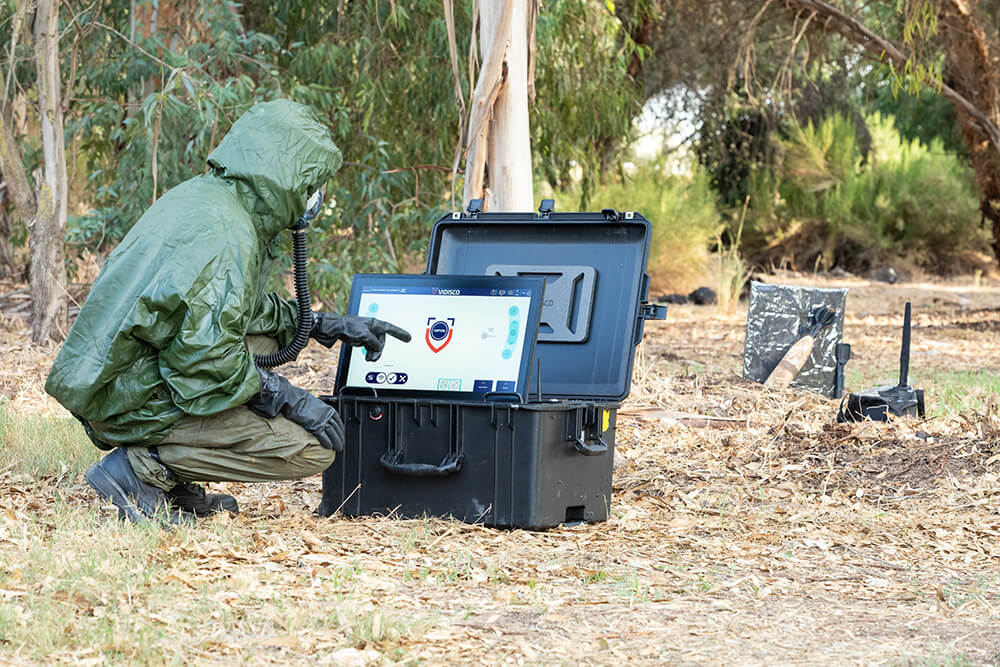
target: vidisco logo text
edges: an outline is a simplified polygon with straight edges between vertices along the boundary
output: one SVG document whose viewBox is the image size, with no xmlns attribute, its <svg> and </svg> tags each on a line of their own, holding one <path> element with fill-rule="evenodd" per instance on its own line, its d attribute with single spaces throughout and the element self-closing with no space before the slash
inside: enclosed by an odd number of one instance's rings
<svg viewBox="0 0 1000 667">
<path fill-rule="evenodd" d="M 457 289 L 438 289 L 436 294 L 443 295 L 461 295 L 461 290 Z"/>
</svg>

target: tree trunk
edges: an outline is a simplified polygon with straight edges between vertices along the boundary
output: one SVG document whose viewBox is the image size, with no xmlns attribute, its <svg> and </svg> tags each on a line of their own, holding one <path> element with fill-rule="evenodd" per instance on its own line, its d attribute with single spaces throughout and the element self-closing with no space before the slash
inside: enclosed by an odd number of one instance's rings
<svg viewBox="0 0 1000 667">
<path fill-rule="evenodd" d="M 28 3 L 23 1 L 15 6 L 8 49 L 7 69 L 4 73 L 0 101 L 0 179 L 3 183 L 3 192 L 0 198 L 0 248 L 0 260 L 5 264 L 0 269 L 0 275 L 12 276 L 20 273 L 20 267 L 14 267 L 15 254 L 9 239 L 13 227 L 12 222 L 18 219 L 28 228 L 33 225 L 36 213 L 35 197 L 30 185 L 21 155 L 16 143 L 10 92 L 14 75 L 17 45 L 27 13 Z M 13 206 L 13 216 L 8 213 L 6 204 L 8 200 Z"/>
<path fill-rule="evenodd" d="M 36 181 L 38 191 L 36 219 L 30 234 L 30 285 L 32 300 L 32 341 L 39 342 L 65 337 L 67 327 L 66 276 L 64 261 L 64 245 L 68 198 L 59 63 L 58 0 L 39 0 L 35 20 L 36 39 L 35 44 L 39 113 L 44 165 L 43 176 Z"/>
<path fill-rule="evenodd" d="M 7 278 L 14 273 L 13 249 L 9 240 L 11 232 L 11 228 L 6 209 L 6 187 L 4 184 L 0 189 L 0 279 Z"/>
<path fill-rule="evenodd" d="M 988 36 L 983 18 L 977 11 L 978 0 L 947 0 L 941 3 L 939 33 L 945 48 L 945 76 L 951 86 L 960 94 L 968 99 L 996 125 L 1000 125 L 1000 78 L 994 64 L 998 56 L 996 44 Z M 982 195 L 980 207 L 982 214 L 992 225 L 993 239 L 992 247 L 996 258 L 1000 261 L 1000 147 L 983 139 L 983 129 L 980 121 L 961 106 L 955 105 L 969 149 L 970 158 Z"/>
<path fill-rule="evenodd" d="M 483 63 L 474 93 L 470 115 L 465 175 L 466 181 L 464 200 L 466 206 L 471 199 L 483 198 L 486 210 L 513 211 L 532 211 L 534 206 L 528 103 L 529 38 L 528 31 L 530 13 L 528 0 L 482 0 L 480 6 L 480 50 Z"/>
<path fill-rule="evenodd" d="M 513 3 L 513 9 L 509 37 L 510 41 L 505 60 L 505 77 L 494 106 L 494 113 L 488 136 L 488 163 L 492 201 L 486 201 L 488 210 L 507 211 L 533 211 L 534 204 L 528 102 L 528 38 L 529 0 L 493 0 L 489 2 L 484 1 L 481 9 L 483 27 L 495 24 L 502 14 L 504 4 Z M 490 43 L 481 43 L 481 52 L 489 51 Z M 483 30 L 482 36 L 490 35 L 489 31 Z"/>
</svg>

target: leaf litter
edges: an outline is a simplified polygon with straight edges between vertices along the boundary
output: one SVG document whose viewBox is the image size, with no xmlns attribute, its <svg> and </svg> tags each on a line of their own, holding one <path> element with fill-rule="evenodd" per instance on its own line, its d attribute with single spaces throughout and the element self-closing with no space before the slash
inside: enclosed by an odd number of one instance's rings
<svg viewBox="0 0 1000 667">
<path fill-rule="evenodd" d="M 164 533 L 115 523 L 112 509 L 98 504 L 79 474 L 34 477 L 0 470 L 0 660 L 97 664 L 124 660 L 142 662 L 393 664 L 399 662 L 636 663 L 905 663 L 959 659 L 973 665 L 1000 660 L 1000 408 L 994 399 L 970 414 L 939 414 L 923 421 L 837 425 L 836 403 L 810 394 L 768 390 L 740 379 L 743 316 L 681 306 L 663 324 L 651 326 L 638 355 L 633 390 L 618 419 L 612 515 L 604 524 L 567 526 L 543 532 L 499 530 L 442 519 L 318 518 L 319 478 L 281 483 L 210 485 L 237 496 L 244 512 Z M 996 317 L 985 310 L 949 308 L 938 290 L 914 294 L 918 326 L 935 327 L 933 342 L 914 334 L 914 383 L 927 365 L 1000 370 L 1000 342 L 987 326 L 964 326 Z M 54 350 L 30 346 L 22 332 L 0 327 L 0 393 L 15 414 L 38 407 L 60 416 L 39 390 Z M 862 305 L 848 314 L 848 336 L 863 360 L 894 355 L 893 302 L 875 292 L 892 288 L 853 285 Z M 293 381 L 321 393 L 333 390 L 331 354 L 311 348 L 287 371 Z M 58 628 L 43 632 L 57 612 Z"/>
</svg>

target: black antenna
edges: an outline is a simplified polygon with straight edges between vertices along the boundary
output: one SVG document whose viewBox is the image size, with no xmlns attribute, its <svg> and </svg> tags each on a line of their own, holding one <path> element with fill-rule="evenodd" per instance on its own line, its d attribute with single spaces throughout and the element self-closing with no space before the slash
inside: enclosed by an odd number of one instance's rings
<svg viewBox="0 0 1000 667">
<path fill-rule="evenodd" d="M 911 302 L 905 303 L 902 346 L 900 360 L 900 372 L 899 387 L 907 386 L 910 351 L 911 327 Z"/>
</svg>

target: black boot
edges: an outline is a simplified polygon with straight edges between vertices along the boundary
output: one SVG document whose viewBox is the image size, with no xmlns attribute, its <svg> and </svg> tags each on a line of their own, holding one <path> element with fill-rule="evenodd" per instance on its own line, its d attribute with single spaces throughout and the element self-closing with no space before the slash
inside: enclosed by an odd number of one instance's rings
<svg viewBox="0 0 1000 667">
<path fill-rule="evenodd" d="M 138 479 L 129 462 L 124 448 L 117 448 L 102 459 L 88 468 L 84 475 L 85 480 L 101 497 L 114 503 L 119 510 L 119 516 L 136 524 L 151 519 L 161 522 L 176 523 L 176 518 L 169 513 L 167 498 L 163 491 Z"/>
<path fill-rule="evenodd" d="M 191 513 L 198 517 L 209 516 L 223 511 L 227 511 L 236 515 L 239 511 L 238 505 L 234 497 L 226 494 L 206 494 L 204 488 L 196 484 L 190 483 L 181 483 L 165 493 L 171 507 Z"/>
</svg>

